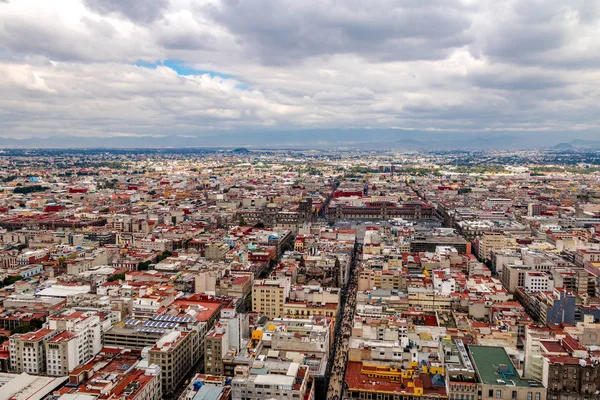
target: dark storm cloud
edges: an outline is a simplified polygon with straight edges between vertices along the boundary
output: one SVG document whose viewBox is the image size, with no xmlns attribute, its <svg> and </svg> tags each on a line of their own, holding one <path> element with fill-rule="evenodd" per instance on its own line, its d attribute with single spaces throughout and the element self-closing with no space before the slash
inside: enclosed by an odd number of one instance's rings
<svg viewBox="0 0 600 400">
<path fill-rule="evenodd" d="M 210 17 L 236 35 L 248 46 L 248 52 L 255 54 L 268 63 L 290 63 L 306 57 L 346 53 L 353 53 L 381 60 L 403 60 L 436 59 L 446 56 L 452 49 L 470 43 L 473 38 L 467 33 L 470 26 L 469 9 L 454 1 L 437 2 L 385 1 L 347 1 L 343 2 L 330 0 L 264 0 L 248 1 L 226 0 L 219 6 L 208 6 L 203 9 Z"/>
<path fill-rule="evenodd" d="M 169 0 L 85 0 L 84 2 L 92 11 L 104 14 L 117 13 L 135 22 L 146 23 L 152 22 L 161 17 L 162 14 L 169 4 Z"/>
</svg>

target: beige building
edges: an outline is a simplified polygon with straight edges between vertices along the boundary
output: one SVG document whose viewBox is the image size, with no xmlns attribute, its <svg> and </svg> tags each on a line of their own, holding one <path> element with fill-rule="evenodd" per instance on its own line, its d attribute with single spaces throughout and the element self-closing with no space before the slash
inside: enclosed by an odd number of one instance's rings
<svg viewBox="0 0 600 400">
<path fill-rule="evenodd" d="M 222 243 L 212 243 L 206 246 L 205 251 L 205 258 L 209 260 L 221 260 L 225 259 L 225 255 L 230 249 L 229 245 Z"/>
<path fill-rule="evenodd" d="M 15 334 L 10 336 L 10 351 L 11 369 L 18 373 L 25 373 L 37 375 L 46 373 L 46 342 L 56 335 L 59 332 L 51 329 L 40 329 L 40 330 L 23 334 Z"/>
<path fill-rule="evenodd" d="M 358 290 L 360 291 L 371 290 L 375 288 L 379 289 L 400 290 L 405 290 L 407 285 L 406 280 L 406 275 L 402 273 L 402 269 L 389 269 L 381 270 L 365 269 L 360 272 L 358 284 Z"/>
<path fill-rule="evenodd" d="M 284 316 L 284 307 L 286 300 L 289 296 L 290 290 L 290 283 L 288 279 L 283 278 L 276 280 L 269 280 L 267 279 L 255 281 L 252 292 L 252 311 L 260 313 L 270 318 L 276 318 Z"/>
<path fill-rule="evenodd" d="M 159 340 L 148 352 L 148 359 L 149 364 L 155 364 L 161 367 L 162 375 L 162 386 L 164 394 L 172 393 L 183 380 L 190 369 L 194 366 L 196 359 L 193 347 L 193 340 L 196 333 L 188 331 L 184 332 L 176 331 L 172 331 Z"/>
<path fill-rule="evenodd" d="M 508 239 L 503 233 L 497 232 L 485 232 L 481 237 L 479 244 L 479 255 L 478 253 L 480 259 L 485 259 L 489 257 L 492 250 L 497 250 L 502 249 L 508 246 Z"/>
<path fill-rule="evenodd" d="M 504 267 L 502 271 L 501 280 L 503 287 L 510 293 L 514 293 L 518 287 L 524 287 L 525 285 L 526 274 L 533 269 L 529 266 L 519 265 L 515 265 L 509 264 Z"/>
<path fill-rule="evenodd" d="M 408 287 L 408 298 L 409 306 L 426 311 L 451 311 L 452 299 L 451 295 L 442 294 L 432 289 L 422 288 L 416 288 Z"/>
<path fill-rule="evenodd" d="M 212 331 L 205 336 L 204 345 L 204 366 L 206 374 L 216 375 L 220 376 L 224 374 L 224 368 L 223 359 L 229 349 L 229 336 L 227 332 L 227 327 L 220 324 L 217 324 Z"/>
</svg>

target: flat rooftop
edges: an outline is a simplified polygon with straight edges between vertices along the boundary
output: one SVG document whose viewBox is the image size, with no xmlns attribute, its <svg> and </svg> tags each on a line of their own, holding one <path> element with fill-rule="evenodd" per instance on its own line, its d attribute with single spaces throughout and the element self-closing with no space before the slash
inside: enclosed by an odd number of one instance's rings
<svg viewBox="0 0 600 400">
<path fill-rule="evenodd" d="M 541 385 L 529 380 L 522 379 L 517 372 L 504 348 L 500 347 L 469 345 L 468 350 L 475 365 L 475 369 L 479 376 L 482 383 L 489 385 L 497 385 L 527 387 L 537 387 Z"/>
</svg>

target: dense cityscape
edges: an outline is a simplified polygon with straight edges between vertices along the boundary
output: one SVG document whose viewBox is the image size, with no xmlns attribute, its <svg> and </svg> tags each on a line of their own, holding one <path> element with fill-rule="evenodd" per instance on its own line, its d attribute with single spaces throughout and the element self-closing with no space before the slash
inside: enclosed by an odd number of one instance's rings
<svg viewBox="0 0 600 400">
<path fill-rule="evenodd" d="M 600 152 L 557 149 L 533 151 L 371 151 L 220 149 L 76 150 L 5 149 L 0 153 L 0 398 L 70 400 L 119 399 L 244 400 L 265 399 L 468 400 L 506 399 L 526 400 L 599 399 L 600 385 Z"/>
</svg>

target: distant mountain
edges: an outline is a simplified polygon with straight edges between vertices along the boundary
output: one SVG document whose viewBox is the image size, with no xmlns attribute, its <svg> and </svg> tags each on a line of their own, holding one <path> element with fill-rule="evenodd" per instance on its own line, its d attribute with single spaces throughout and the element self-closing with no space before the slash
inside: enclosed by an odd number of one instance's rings
<svg viewBox="0 0 600 400">
<path fill-rule="evenodd" d="M 231 149 L 231 153 L 244 155 L 251 154 L 252 152 L 246 148 L 242 147 L 240 148 L 236 148 L 232 150 Z"/>
<path fill-rule="evenodd" d="M 568 143 L 575 147 L 584 148 L 596 149 L 600 148 L 600 141 L 598 140 L 589 140 L 575 139 L 571 141 Z"/>
<path fill-rule="evenodd" d="M 65 136 L 55 136 L 44 138 L 13 139 L 0 137 L 0 148 L 122 148 L 126 149 L 133 148 L 232 148 L 236 154 L 246 154 L 254 149 L 347 149 L 384 150 L 388 149 L 435 150 L 465 149 L 469 150 L 484 149 L 524 149 L 545 148 L 570 149 L 567 145 L 583 149 L 596 149 L 600 148 L 597 132 L 580 132 L 575 138 L 571 133 L 553 132 L 498 132 L 490 133 L 426 131 L 393 129 L 313 129 L 311 130 L 275 130 L 267 131 L 251 130 L 235 132 L 221 132 L 198 136 L 193 133 L 181 135 L 150 136 L 146 135 L 138 136 L 83 137 Z M 573 139 L 567 144 L 565 138 Z"/>
<path fill-rule="evenodd" d="M 571 150 L 575 149 L 575 145 L 574 147 L 573 144 L 569 143 L 560 143 L 552 147 L 553 149 L 564 150 Z"/>
</svg>

